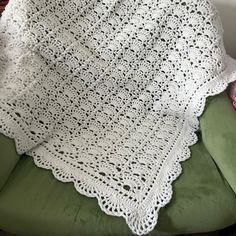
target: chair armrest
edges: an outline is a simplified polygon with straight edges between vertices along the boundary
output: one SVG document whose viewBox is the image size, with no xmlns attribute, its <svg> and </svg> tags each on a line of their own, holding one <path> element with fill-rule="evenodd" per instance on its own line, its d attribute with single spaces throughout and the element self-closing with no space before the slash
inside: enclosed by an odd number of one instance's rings
<svg viewBox="0 0 236 236">
<path fill-rule="evenodd" d="M 225 91 L 223 93 L 208 99 L 206 108 L 203 114 L 200 119 L 200 126 L 202 134 L 202 138 L 205 145 L 224 177 L 227 181 L 236 194 L 236 111 L 234 110 L 229 97 Z"/>
<path fill-rule="evenodd" d="M 14 140 L 7 137 L 0 133 L 0 189 L 2 188 L 7 180 L 18 161 L 20 157 L 19 153 L 18 155 L 15 148 Z"/>
</svg>

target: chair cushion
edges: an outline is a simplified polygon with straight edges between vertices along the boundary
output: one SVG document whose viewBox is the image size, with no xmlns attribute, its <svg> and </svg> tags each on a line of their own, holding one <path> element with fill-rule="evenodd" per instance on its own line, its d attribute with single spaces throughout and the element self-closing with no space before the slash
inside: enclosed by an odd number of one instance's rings
<svg viewBox="0 0 236 236">
<path fill-rule="evenodd" d="M 204 144 L 230 185 L 236 194 L 236 129 L 236 113 L 226 92 L 222 93 L 222 94 L 212 97 L 208 101 L 207 108 L 204 112 L 200 120 L 202 136 Z"/>
<path fill-rule="evenodd" d="M 31 157 L 23 156 L 18 163 L 7 182 L 0 193 L 0 228 L 19 235 L 42 236 L 64 236 L 68 235 L 73 236 L 92 236 L 96 235 L 103 236 L 121 236 L 132 235 L 123 218 L 106 215 L 100 209 L 95 198 L 89 198 L 78 193 L 74 188 L 72 183 L 63 183 L 56 180 L 52 175 L 51 171 L 42 169 L 36 166 Z M 173 183 L 173 189 L 174 193 L 171 202 L 164 208 L 160 212 L 159 222 L 156 227 L 149 235 L 170 235 L 186 233 L 205 232 L 212 231 L 223 228 L 236 222 L 236 196 L 222 176 L 200 140 L 197 144 L 191 147 L 192 154 L 191 158 L 183 163 L 183 174 Z"/>
<path fill-rule="evenodd" d="M 15 145 L 13 140 L 7 137 L 0 133 L 0 190 L 4 185 L 8 178 L 18 161 L 20 157 L 20 155 L 16 153 Z"/>
</svg>

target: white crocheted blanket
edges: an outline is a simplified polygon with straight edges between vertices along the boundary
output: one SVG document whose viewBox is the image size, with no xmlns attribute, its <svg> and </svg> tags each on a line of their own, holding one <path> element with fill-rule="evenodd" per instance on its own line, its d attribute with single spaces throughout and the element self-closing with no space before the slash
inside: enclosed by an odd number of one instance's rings
<svg viewBox="0 0 236 236">
<path fill-rule="evenodd" d="M 222 38 L 222 27 L 217 10 L 208 0 L 43 0 L 11 0 L 0 21 L 0 132 L 14 139 L 18 153 L 26 153 L 34 158 L 36 165 L 47 169 L 51 169 L 56 178 L 64 182 L 73 182 L 77 191 L 89 197 L 96 197 L 102 210 L 108 214 L 124 217 L 131 230 L 136 234 L 141 235 L 149 232 L 156 226 L 159 210 L 170 201 L 172 194 L 171 184 L 181 172 L 180 162 L 190 157 L 189 146 L 198 141 L 195 132 L 199 125 L 198 119 L 204 108 L 206 97 L 219 93 L 225 89 L 228 83 L 236 79 L 236 65 L 234 60 L 226 55 Z"/>
</svg>

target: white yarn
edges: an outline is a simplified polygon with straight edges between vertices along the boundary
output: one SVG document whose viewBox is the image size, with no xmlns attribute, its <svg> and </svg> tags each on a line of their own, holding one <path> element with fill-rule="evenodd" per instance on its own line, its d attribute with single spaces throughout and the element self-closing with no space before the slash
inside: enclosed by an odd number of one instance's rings
<svg viewBox="0 0 236 236">
<path fill-rule="evenodd" d="M 0 74 L 0 131 L 15 140 L 18 153 L 26 153 L 34 158 L 36 165 L 51 170 L 57 179 L 64 182 L 73 182 L 78 192 L 90 197 L 96 197 L 102 210 L 108 214 L 124 217 L 133 233 L 140 235 L 150 232 L 156 226 L 159 210 L 170 201 L 172 194 L 171 184 L 181 173 L 180 162 L 190 157 L 189 146 L 198 141 L 195 132 L 199 125 L 198 118 L 203 111 L 206 97 L 219 93 L 225 89 L 228 83 L 236 78 L 236 70 L 235 61 L 226 55 L 222 38 L 223 31 L 217 10 L 208 0 L 43 0 L 11 0 L 1 19 L 0 32 L 1 69 Z"/>
</svg>

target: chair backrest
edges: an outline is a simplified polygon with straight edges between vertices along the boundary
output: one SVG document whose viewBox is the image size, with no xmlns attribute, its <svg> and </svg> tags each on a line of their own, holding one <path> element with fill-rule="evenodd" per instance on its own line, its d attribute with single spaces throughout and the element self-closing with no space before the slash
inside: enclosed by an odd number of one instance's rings
<svg viewBox="0 0 236 236">
<path fill-rule="evenodd" d="M 224 41 L 226 49 L 228 54 L 235 58 L 236 58 L 236 0 L 211 0 L 216 6 L 220 13 L 220 14 L 224 29 Z"/>
</svg>

